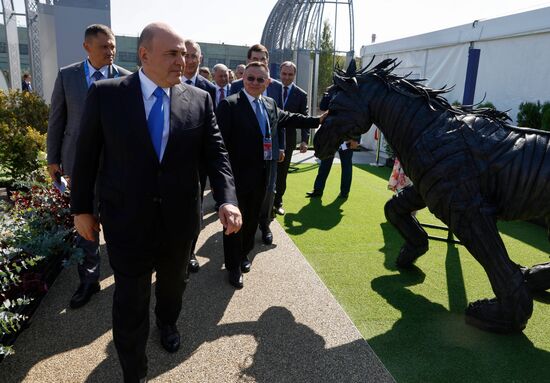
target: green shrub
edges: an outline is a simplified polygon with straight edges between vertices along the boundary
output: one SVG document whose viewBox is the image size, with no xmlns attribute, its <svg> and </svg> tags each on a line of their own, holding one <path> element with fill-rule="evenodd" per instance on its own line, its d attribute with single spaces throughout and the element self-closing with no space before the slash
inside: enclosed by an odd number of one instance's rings
<svg viewBox="0 0 550 383">
<path fill-rule="evenodd" d="M 80 262 L 83 256 L 82 250 L 72 246 L 74 231 L 70 214 L 68 193 L 62 194 L 44 183 L 43 174 L 35 172 L 28 177 L 23 186 L 28 191 L 14 192 L 12 196 L 12 205 L 8 204 L 1 205 L 0 226 L 0 360 L 6 355 L 13 353 L 12 343 L 31 313 L 29 305 L 34 299 L 39 299 L 46 293 L 49 283 L 53 282 L 52 265 L 64 264 L 68 265 Z"/>
<path fill-rule="evenodd" d="M 489 101 L 486 101 L 476 106 L 477 108 L 481 108 L 496 109 L 493 103 Z"/>
<path fill-rule="evenodd" d="M 47 132 L 49 108 L 42 98 L 35 93 L 31 92 L 23 92 L 15 90 L 11 90 L 8 94 L 0 91 L 0 121 L 12 125 L 14 120 L 18 126 L 29 126 L 43 134 Z"/>
<path fill-rule="evenodd" d="M 12 91 L 8 93 L 0 91 L 0 178 L 14 181 L 33 171 L 40 166 L 39 154 L 45 150 L 45 135 L 47 131 L 48 115 L 48 107 L 42 99 L 33 92 Z"/>
<path fill-rule="evenodd" d="M 517 116 L 517 120 L 518 126 L 539 129 L 541 128 L 541 106 L 540 101 L 535 102 L 522 102 L 519 106 L 519 110 Z"/>
<path fill-rule="evenodd" d="M 4 122 L 0 122 L 0 176 L 9 178 L 15 180 L 22 178 L 29 173 L 39 168 L 41 164 L 39 154 L 45 150 L 46 140 L 46 136 L 29 126 L 24 126 L 18 125 L 16 121 L 12 120 L 12 124 L 8 124 Z"/>
<path fill-rule="evenodd" d="M 541 124 L 540 128 L 546 131 L 550 131 L 550 102 L 546 102 L 542 105 L 541 110 Z"/>
</svg>

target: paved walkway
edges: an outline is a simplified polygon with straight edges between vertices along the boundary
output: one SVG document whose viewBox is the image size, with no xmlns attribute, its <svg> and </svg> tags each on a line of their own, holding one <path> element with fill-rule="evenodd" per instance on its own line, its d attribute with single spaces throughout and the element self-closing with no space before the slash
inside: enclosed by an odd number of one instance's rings
<svg viewBox="0 0 550 383">
<path fill-rule="evenodd" d="M 205 225 L 198 244 L 198 258 L 202 266 L 199 273 L 193 274 L 184 298 L 184 307 L 178 323 L 182 338 L 182 347 L 176 354 L 168 354 L 160 347 L 158 330 L 152 325 L 148 347 L 150 382 L 394 382 L 391 376 L 297 248 L 276 221 L 272 226 L 276 243 L 271 246 L 257 245 L 251 273 L 245 274 L 245 288 L 236 292 L 227 282 L 227 273 L 223 268 L 222 241 L 219 224 L 212 210 L 213 201 L 207 197 Z M 83 308 L 75 310 L 68 309 L 68 302 L 78 282 L 75 268 L 62 272 L 36 313 L 29 328 L 22 333 L 15 346 L 17 354 L 0 363 L 0 382 L 120 382 L 121 374 L 112 340 L 111 323 L 111 305 L 114 282 L 102 245 L 102 290 Z"/>
</svg>

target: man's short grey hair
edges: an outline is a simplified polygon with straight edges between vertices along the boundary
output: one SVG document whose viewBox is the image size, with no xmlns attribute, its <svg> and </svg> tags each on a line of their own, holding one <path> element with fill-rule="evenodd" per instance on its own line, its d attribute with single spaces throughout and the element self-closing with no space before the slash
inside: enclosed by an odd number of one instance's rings
<svg viewBox="0 0 550 383">
<path fill-rule="evenodd" d="M 213 67 L 213 71 L 214 73 L 218 71 L 218 70 L 227 71 L 229 71 L 228 70 L 227 66 L 221 63 L 218 63 Z"/>
<path fill-rule="evenodd" d="M 191 39 L 186 39 L 184 42 L 185 46 L 186 45 L 188 44 L 193 46 L 198 52 L 199 56 L 201 55 L 201 48 L 199 44 L 195 41 Z"/>
<path fill-rule="evenodd" d="M 280 69 L 282 69 L 284 67 L 292 67 L 295 73 L 297 72 L 297 68 L 295 64 L 293 62 L 289 61 L 285 61 L 280 65 Z"/>
</svg>

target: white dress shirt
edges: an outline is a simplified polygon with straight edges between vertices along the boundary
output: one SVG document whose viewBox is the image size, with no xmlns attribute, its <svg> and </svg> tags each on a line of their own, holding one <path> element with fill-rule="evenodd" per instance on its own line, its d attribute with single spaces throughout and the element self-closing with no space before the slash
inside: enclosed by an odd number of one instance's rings
<svg viewBox="0 0 550 383">
<path fill-rule="evenodd" d="M 286 107 L 286 103 L 289 95 L 290 95 L 292 88 L 294 85 L 294 83 L 292 83 L 286 88 L 288 88 L 287 93 L 287 99 L 284 99 L 284 89 L 285 85 L 283 83 L 282 85 L 281 96 L 283 103 L 283 108 Z"/>
<path fill-rule="evenodd" d="M 188 78 L 183 75 L 182 75 L 181 79 L 181 83 L 185 84 L 187 80 L 190 80 L 191 82 L 192 83 L 188 85 L 190 85 L 197 86 L 195 85 L 196 83 L 197 75 L 196 73 L 193 77 L 188 79 Z"/>
<path fill-rule="evenodd" d="M 222 89 L 221 87 L 216 84 L 214 84 L 216 88 L 216 99 L 215 101 L 217 106 L 221 100 L 220 99 L 220 89 Z M 229 84 L 228 84 L 223 87 L 224 91 L 224 98 L 226 98 L 229 96 L 230 86 Z"/>
<path fill-rule="evenodd" d="M 157 98 L 153 94 L 158 86 L 146 76 L 142 68 L 139 71 L 139 76 L 145 111 L 147 120 L 151 110 Z M 163 98 L 164 122 L 161 145 L 161 148 L 159 161 L 161 161 L 168 141 L 169 132 L 170 110 L 170 88 L 162 88 L 165 94 Z"/>
</svg>

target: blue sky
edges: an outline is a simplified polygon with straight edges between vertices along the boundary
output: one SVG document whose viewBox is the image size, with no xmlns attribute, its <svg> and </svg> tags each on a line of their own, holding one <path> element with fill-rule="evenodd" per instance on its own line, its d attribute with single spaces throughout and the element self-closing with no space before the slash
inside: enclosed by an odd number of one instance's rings
<svg viewBox="0 0 550 383">
<path fill-rule="evenodd" d="M 136 36 L 147 23 L 154 21 L 164 21 L 170 24 L 186 38 L 192 38 L 198 41 L 242 45 L 250 45 L 259 42 L 266 21 L 277 0 L 139 0 L 111 0 L 112 28 L 116 34 Z M 459 1 L 441 0 L 422 0 L 418 1 L 404 0 L 354 0 L 355 22 L 355 50 L 358 55 L 361 46 L 370 43 L 372 34 L 376 33 L 378 42 L 386 41 L 468 23 L 478 19 L 486 19 L 544 6 L 550 6 L 550 1 L 530 0 L 463 0 Z M 337 43 L 341 46 L 350 44 L 339 39 Z M 345 7 L 339 6 L 341 16 Z M 341 32 L 341 37 L 348 32 Z"/>
</svg>

